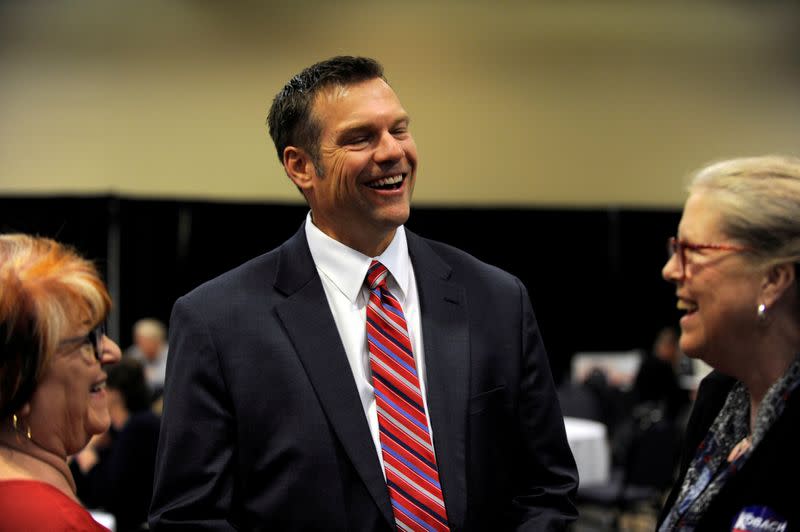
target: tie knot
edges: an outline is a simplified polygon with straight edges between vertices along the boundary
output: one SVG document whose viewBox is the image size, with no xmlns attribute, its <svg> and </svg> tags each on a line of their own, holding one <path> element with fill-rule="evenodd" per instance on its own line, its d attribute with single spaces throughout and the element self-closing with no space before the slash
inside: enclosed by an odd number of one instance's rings
<svg viewBox="0 0 800 532">
<path fill-rule="evenodd" d="M 371 263 L 367 273 L 366 280 L 369 287 L 372 290 L 382 285 L 385 285 L 385 280 L 387 276 L 388 272 L 387 268 L 379 262 L 374 259 Z"/>
</svg>

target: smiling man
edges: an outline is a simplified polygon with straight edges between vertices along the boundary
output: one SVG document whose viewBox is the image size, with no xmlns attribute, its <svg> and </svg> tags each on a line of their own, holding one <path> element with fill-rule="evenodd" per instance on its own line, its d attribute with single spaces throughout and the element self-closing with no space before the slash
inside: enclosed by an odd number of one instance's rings
<svg viewBox="0 0 800 532">
<path fill-rule="evenodd" d="M 575 465 L 569 449 L 547 359 L 526 290 L 518 279 L 447 245 L 427 240 L 405 229 L 417 170 L 417 150 L 409 128 L 409 115 L 384 77 L 381 65 L 369 58 L 338 57 L 312 65 L 290 80 L 272 102 L 268 126 L 287 175 L 304 196 L 311 210 L 299 231 L 283 245 L 202 286 L 176 301 L 171 320 L 170 354 L 151 523 L 153 529 L 334 530 L 561 530 L 577 516 L 572 500 L 577 483 Z"/>
</svg>

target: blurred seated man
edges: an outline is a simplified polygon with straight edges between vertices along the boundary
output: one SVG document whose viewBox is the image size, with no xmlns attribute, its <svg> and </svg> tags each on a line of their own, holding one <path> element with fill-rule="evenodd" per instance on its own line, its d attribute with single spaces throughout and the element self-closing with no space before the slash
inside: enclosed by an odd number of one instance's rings
<svg viewBox="0 0 800 532">
<path fill-rule="evenodd" d="M 663 413 L 672 421 L 679 419 L 687 410 L 689 403 L 689 396 L 688 391 L 682 388 L 679 381 L 679 375 L 682 371 L 681 365 L 685 358 L 678 345 L 678 333 L 671 327 L 664 327 L 656 336 L 651 355 L 644 357 L 634 382 L 632 393 L 634 407 L 646 404 L 663 409 Z"/>
<path fill-rule="evenodd" d="M 137 320 L 133 327 L 134 344 L 126 350 L 126 355 L 143 363 L 146 382 L 154 399 L 160 397 L 163 390 L 165 377 L 168 348 L 166 337 L 166 328 L 162 322 L 151 318 Z"/>
<path fill-rule="evenodd" d="M 633 441 L 645 428 L 655 424 L 665 424 L 665 430 L 672 435 L 668 441 L 664 441 L 664 452 L 677 452 L 675 444 L 683 438 L 683 429 L 689 412 L 690 402 L 690 391 L 680 385 L 680 375 L 685 372 L 684 363 L 686 359 L 679 347 L 677 331 L 671 327 L 663 327 L 657 334 L 651 352 L 643 355 L 631 389 L 626 395 L 619 417 L 619 424 L 612 436 L 612 456 L 614 464 L 623 465 L 629 461 Z"/>
</svg>

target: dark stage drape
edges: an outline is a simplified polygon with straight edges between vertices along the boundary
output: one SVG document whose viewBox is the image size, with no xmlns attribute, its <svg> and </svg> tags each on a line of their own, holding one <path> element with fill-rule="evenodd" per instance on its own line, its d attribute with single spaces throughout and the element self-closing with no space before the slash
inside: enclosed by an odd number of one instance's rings
<svg viewBox="0 0 800 532">
<path fill-rule="evenodd" d="M 414 207 L 407 227 L 424 236 L 449 243 L 518 276 L 529 290 L 557 383 L 567 375 L 572 354 L 578 351 L 648 349 L 659 328 L 677 323 L 673 288 L 661 279 L 660 272 L 666 258 L 665 242 L 676 230 L 681 212 L 674 210 L 519 208 L 459 208 Z M 131 343 L 131 324 L 140 317 L 155 317 L 167 323 L 174 299 L 205 281 L 280 244 L 300 227 L 307 211 L 306 206 L 259 203 L 233 203 L 100 197 L 0 197 L 0 233 L 17 231 L 49 236 L 70 244 L 96 262 L 108 280 L 116 306 L 109 325 L 123 349 Z"/>
</svg>

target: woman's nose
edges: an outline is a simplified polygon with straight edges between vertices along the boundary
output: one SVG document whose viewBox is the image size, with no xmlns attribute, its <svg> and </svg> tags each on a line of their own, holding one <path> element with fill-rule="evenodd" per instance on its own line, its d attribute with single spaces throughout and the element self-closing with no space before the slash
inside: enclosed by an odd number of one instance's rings
<svg viewBox="0 0 800 532">
<path fill-rule="evenodd" d="M 101 347 L 102 347 L 101 358 L 101 364 L 111 364 L 119 362 L 121 358 L 121 349 L 112 339 L 107 336 L 103 336 Z"/>
<path fill-rule="evenodd" d="M 663 279 L 669 282 L 676 282 L 680 281 L 682 277 L 681 268 L 679 267 L 679 263 L 677 253 L 671 255 L 665 264 L 662 269 L 662 275 Z"/>
</svg>

